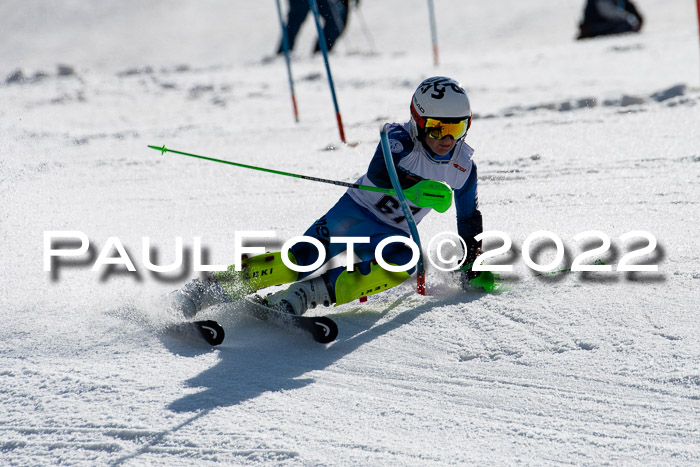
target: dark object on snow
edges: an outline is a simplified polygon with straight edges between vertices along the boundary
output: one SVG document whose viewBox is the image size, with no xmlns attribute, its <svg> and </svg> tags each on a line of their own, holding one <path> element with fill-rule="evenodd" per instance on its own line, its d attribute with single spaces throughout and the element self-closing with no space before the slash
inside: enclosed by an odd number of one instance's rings
<svg viewBox="0 0 700 467">
<path fill-rule="evenodd" d="M 21 69 L 18 69 L 12 73 L 6 78 L 6 82 L 7 84 L 18 83 L 22 83 L 25 79 L 25 77 Z"/>
<path fill-rule="evenodd" d="M 57 67 L 57 70 L 58 76 L 70 76 L 75 75 L 75 71 L 73 67 L 67 65 L 63 65 L 59 64 Z"/>
<path fill-rule="evenodd" d="M 583 39 L 606 35 L 618 34 L 630 32 L 637 32 L 641 29 L 643 22 L 643 18 L 633 3 L 629 0 L 587 0 L 584 12 L 584 18 L 579 26 L 580 32 L 577 39 Z"/>
<path fill-rule="evenodd" d="M 324 20 L 323 32 L 326 40 L 327 51 L 331 51 L 336 41 L 340 36 L 344 30 L 347 23 L 349 11 L 349 0 L 317 0 L 319 14 Z M 289 0 L 289 8 L 286 25 L 289 47 L 289 51 L 293 50 L 296 37 L 310 10 L 309 0 Z M 278 55 L 283 53 L 283 45 L 281 40 L 277 50 Z M 320 51 L 319 45 L 317 41 L 314 51 L 315 54 Z"/>
<path fill-rule="evenodd" d="M 687 86 L 684 84 L 679 84 L 664 90 L 656 92 L 650 96 L 654 101 L 658 102 L 662 102 L 676 97 L 683 96 L 687 91 Z"/>
</svg>

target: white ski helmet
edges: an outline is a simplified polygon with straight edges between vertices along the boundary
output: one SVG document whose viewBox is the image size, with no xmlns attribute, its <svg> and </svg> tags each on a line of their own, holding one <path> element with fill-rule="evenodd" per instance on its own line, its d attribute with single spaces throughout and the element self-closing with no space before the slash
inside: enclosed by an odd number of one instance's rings
<svg viewBox="0 0 700 467">
<path fill-rule="evenodd" d="M 422 141 L 426 135 L 426 124 L 431 127 L 429 119 L 434 119 L 449 124 L 459 124 L 460 131 L 454 133 L 446 133 L 453 136 L 456 140 L 464 137 L 471 124 L 472 114 L 468 97 L 464 88 L 456 81 L 448 77 L 436 76 L 427 79 L 420 83 L 413 95 L 410 107 L 412 125 L 416 131 L 417 138 Z"/>
</svg>

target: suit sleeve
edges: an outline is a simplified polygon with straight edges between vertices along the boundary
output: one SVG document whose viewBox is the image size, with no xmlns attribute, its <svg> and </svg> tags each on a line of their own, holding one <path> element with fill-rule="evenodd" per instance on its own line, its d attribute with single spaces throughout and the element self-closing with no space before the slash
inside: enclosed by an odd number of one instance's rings
<svg viewBox="0 0 700 467">
<path fill-rule="evenodd" d="M 388 134 L 389 139 L 392 143 L 392 157 L 402 189 L 408 189 L 423 179 L 419 176 L 405 171 L 399 164 L 401 159 L 412 152 L 414 145 L 409 134 L 402 128 L 398 126 L 390 130 Z M 370 163 L 367 174 L 371 182 L 377 186 L 383 188 L 392 188 L 392 186 L 386 165 L 384 159 L 382 146 L 380 142 Z"/>
<path fill-rule="evenodd" d="M 467 246 L 465 265 L 473 262 L 477 256 L 477 250 L 482 247 L 482 242 L 474 239 L 475 236 L 483 232 L 483 226 L 482 215 L 479 208 L 477 189 L 477 169 L 476 164 L 472 162 L 472 166 L 470 174 L 464 186 L 454 191 L 457 214 L 457 225 L 458 233 Z"/>
</svg>

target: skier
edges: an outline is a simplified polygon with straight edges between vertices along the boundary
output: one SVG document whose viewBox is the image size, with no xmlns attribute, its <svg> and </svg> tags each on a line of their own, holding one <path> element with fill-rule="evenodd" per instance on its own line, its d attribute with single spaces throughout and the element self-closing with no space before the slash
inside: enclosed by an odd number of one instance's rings
<svg viewBox="0 0 700 467">
<path fill-rule="evenodd" d="M 174 294 L 176 306 L 189 318 L 202 308 L 221 302 L 234 301 L 263 288 L 292 282 L 288 288 L 266 298 L 267 305 L 299 316 L 317 305 L 343 304 L 397 286 L 409 277 L 415 268 L 402 272 L 390 272 L 380 267 L 375 260 L 375 248 L 383 239 L 393 236 L 409 237 L 408 225 L 396 197 L 381 193 L 349 189 L 336 204 L 303 234 L 321 241 L 328 260 L 346 250 L 347 244 L 331 242 L 331 237 L 369 237 L 369 243 L 354 243 L 354 253 L 360 260 L 350 272 L 346 266 L 337 267 L 310 278 L 314 271 L 297 273 L 283 264 L 280 252 L 259 255 L 242 260 L 242 270 L 236 272 L 233 265 L 225 271 L 215 273 L 203 280 L 195 279 Z M 410 121 L 402 124 L 390 124 L 387 131 L 393 159 L 402 188 L 406 189 L 425 179 L 443 181 L 453 189 L 457 218 L 457 230 L 467 247 L 465 264 L 470 265 L 481 252 L 481 243 L 473 238 L 484 230 L 477 197 L 477 168 L 472 159 L 473 150 L 464 140 L 473 118 L 466 90 L 454 79 L 439 76 L 424 80 L 413 94 L 410 106 Z M 357 184 L 392 188 L 380 143 L 365 174 L 358 179 Z M 313 265 L 319 257 L 319 251 L 309 243 L 300 242 L 289 249 L 289 261 L 300 266 Z M 394 241 L 383 250 L 382 257 L 389 265 L 405 265 L 411 260 L 413 253 L 409 246 Z M 466 267 L 461 273 L 461 284 L 466 287 L 490 278 Z M 409 203 L 416 223 L 420 222 L 430 210 Z"/>
<path fill-rule="evenodd" d="M 582 21 L 579 25 L 579 32 L 578 40 L 607 35 L 619 34 L 631 32 L 639 32 L 643 23 L 643 18 L 634 4 L 631 0 L 587 0 L 584 12 L 584 17 Z"/>
<path fill-rule="evenodd" d="M 327 50 L 330 52 L 338 39 L 345 29 L 348 20 L 349 10 L 349 4 L 348 0 L 321 0 L 317 2 L 319 15 L 323 18 L 324 22 L 323 33 L 325 38 Z M 296 37 L 310 10 L 310 5 L 308 0 L 290 0 L 286 28 L 290 53 L 294 48 Z M 277 56 L 284 52 L 282 39 L 281 39 L 277 49 Z M 320 49 L 318 41 L 315 46 L 314 53 L 318 53 Z"/>
</svg>

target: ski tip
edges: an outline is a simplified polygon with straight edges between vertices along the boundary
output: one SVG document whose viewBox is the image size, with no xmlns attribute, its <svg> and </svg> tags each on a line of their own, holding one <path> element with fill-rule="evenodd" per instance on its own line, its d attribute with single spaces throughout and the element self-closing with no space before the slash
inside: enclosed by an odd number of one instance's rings
<svg viewBox="0 0 700 467">
<path fill-rule="evenodd" d="M 338 327 L 334 321 L 327 317 L 314 317 L 313 320 L 314 327 L 312 333 L 315 340 L 320 343 L 329 343 L 335 341 L 338 335 Z"/>
<path fill-rule="evenodd" d="M 223 342 L 225 337 L 225 333 L 223 327 L 215 321 L 211 320 L 207 320 L 205 321 L 198 321 L 194 323 L 202 336 L 210 345 L 214 346 L 218 346 Z"/>
</svg>

